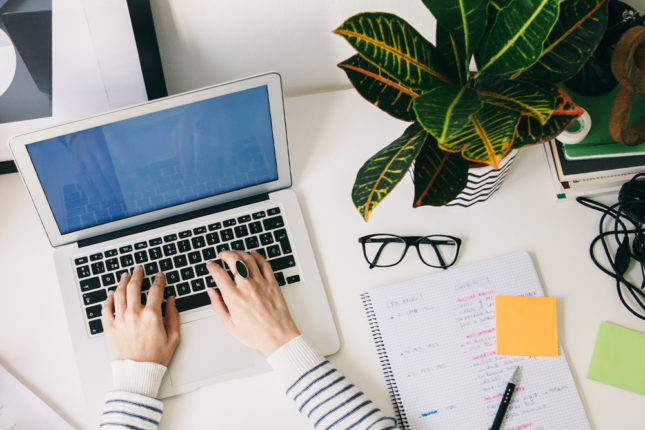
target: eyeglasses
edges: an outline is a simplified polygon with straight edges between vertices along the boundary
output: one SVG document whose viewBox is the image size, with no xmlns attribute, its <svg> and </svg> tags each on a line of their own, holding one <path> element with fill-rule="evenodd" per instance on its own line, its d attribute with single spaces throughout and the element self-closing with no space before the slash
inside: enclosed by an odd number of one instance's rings
<svg viewBox="0 0 645 430">
<path fill-rule="evenodd" d="M 358 238 L 362 246 L 364 256 L 369 264 L 369 268 L 380 267 L 391 267 L 402 261 L 409 247 L 414 246 L 422 262 L 431 267 L 447 269 L 456 261 L 462 239 L 446 235 L 412 236 L 400 236 L 388 234 L 372 234 Z"/>
</svg>

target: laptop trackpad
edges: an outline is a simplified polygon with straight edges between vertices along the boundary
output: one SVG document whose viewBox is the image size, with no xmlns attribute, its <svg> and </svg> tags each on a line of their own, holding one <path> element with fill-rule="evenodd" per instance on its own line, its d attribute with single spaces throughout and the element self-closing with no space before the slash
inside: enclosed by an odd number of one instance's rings
<svg viewBox="0 0 645 430">
<path fill-rule="evenodd" d="M 242 344 L 222 328 L 215 317 L 209 317 L 180 325 L 181 340 L 170 364 L 169 372 L 173 386 L 178 386 L 216 377 L 228 373 L 251 367 L 254 363 L 252 350 Z"/>
</svg>

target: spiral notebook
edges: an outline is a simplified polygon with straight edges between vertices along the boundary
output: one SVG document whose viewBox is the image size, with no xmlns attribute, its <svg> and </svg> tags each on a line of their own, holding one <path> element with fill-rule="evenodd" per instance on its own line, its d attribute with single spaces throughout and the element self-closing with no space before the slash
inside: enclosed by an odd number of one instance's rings
<svg viewBox="0 0 645 430">
<path fill-rule="evenodd" d="M 496 356 L 495 319 L 495 295 L 528 296 L 543 296 L 542 288 L 530 256 L 522 252 L 371 290 L 361 295 L 362 300 L 400 427 L 404 429 L 487 429 L 492 423 L 506 385 L 515 367 L 520 366 L 520 381 L 506 416 L 504 428 L 510 430 L 537 428 L 545 430 L 576 429 L 591 429 L 561 346 L 558 357 Z"/>
</svg>

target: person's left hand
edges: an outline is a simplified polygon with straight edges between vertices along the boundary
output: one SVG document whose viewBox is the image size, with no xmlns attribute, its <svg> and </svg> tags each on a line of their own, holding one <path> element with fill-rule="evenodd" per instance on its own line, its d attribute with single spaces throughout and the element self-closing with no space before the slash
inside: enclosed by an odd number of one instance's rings
<svg viewBox="0 0 645 430">
<path fill-rule="evenodd" d="M 149 291 L 145 307 L 141 302 L 141 285 L 143 277 L 143 267 L 137 266 L 131 276 L 127 273 L 123 275 L 116 290 L 110 293 L 102 308 L 102 319 L 113 360 L 131 360 L 139 362 L 152 362 L 167 366 L 179 342 L 179 317 L 173 296 L 167 298 L 165 316 L 162 318 L 161 307 L 165 282 L 165 277 L 163 273 L 158 273 Z"/>
</svg>

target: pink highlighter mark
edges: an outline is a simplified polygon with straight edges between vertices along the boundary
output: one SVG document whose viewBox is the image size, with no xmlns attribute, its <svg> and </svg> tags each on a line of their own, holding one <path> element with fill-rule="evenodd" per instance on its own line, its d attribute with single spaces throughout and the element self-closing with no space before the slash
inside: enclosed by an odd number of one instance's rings
<svg viewBox="0 0 645 430">
<path fill-rule="evenodd" d="M 459 298 L 457 300 L 458 303 L 462 302 L 489 295 L 494 294 L 493 290 L 489 291 L 483 292 L 476 294 Z"/>
<path fill-rule="evenodd" d="M 488 356 L 494 355 L 497 352 L 493 350 L 473 357 L 471 360 L 476 360 L 487 357 Z"/>
<path fill-rule="evenodd" d="M 501 398 L 503 395 L 503 393 L 498 393 L 498 394 L 484 398 L 484 401 L 488 401 Z M 514 393 L 519 391 L 523 391 L 527 388 L 524 386 L 519 386 L 521 387 L 517 387 L 514 389 Z M 509 430 L 511 429 L 506 429 Z"/>
<path fill-rule="evenodd" d="M 534 423 L 525 423 L 527 424 L 522 424 L 517 426 L 506 429 L 507 430 L 519 430 L 528 428 L 533 427 Z"/>
<path fill-rule="evenodd" d="M 485 330 L 475 333 L 467 335 L 466 338 L 469 339 L 475 337 L 481 336 L 482 335 L 491 333 L 495 332 L 495 328 L 490 328 L 492 329 Z"/>
</svg>

